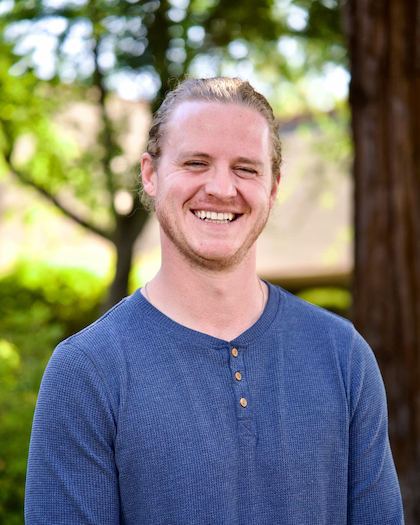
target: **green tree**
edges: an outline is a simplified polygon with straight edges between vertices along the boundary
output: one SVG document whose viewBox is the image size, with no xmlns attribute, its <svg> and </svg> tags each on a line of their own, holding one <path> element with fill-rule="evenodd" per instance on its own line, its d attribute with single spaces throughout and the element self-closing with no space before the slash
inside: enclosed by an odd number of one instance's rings
<svg viewBox="0 0 420 525">
<path fill-rule="evenodd" d="M 148 98 L 153 112 L 157 108 L 172 78 L 181 77 L 194 57 L 214 45 L 200 23 L 210 17 L 209 5 L 205 2 L 189 3 L 160 1 L 139 2 L 127 1 L 23 1 L 15 4 L 3 25 L 1 93 L 6 103 L 0 112 L 1 139 L 4 161 L 20 181 L 35 188 L 76 222 L 113 243 L 117 253 L 116 273 L 110 292 L 107 306 L 111 306 L 126 294 L 134 243 L 148 218 L 140 202 L 137 181 L 138 163 L 127 167 L 125 172 L 115 167 L 124 150 L 121 137 L 125 126 L 124 119 L 111 116 L 110 104 L 112 92 L 131 90 L 130 96 Z M 50 119 L 67 101 L 88 100 L 96 107 L 100 127 L 94 140 L 99 147 L 78 148 L 58 136 Z M 35 143 L 32 156 L 25 162 L 17 162 L 16 148 L 24 136 Z M 132 199 L 132 204 L 122 212 L 116 203 L 122 189 Z M 14 55 L 22 55 L 10 68 L 11 54 L 7 52 L 7 44 L 14 44 Z M 44 43 L 44 49 L 39 49 L 39 43 Z"/>
<path fill-rule="evenodd" d="M 140 203 L 137 178 L 139 169 L 137 161 L 121 169 L 121 159 L 124 155 L 123 131 L 127 124 L 125 117 L 116 118 L 111 109 L 112 94 L 116 92 L 125 97 L 149 99 L 151 112 L 156 110 L 169 86 L 185 74 L 230 72 L 237 67 L 264 70 L 265 80 L 275 85 L 280 73 L 290 84 L 306 71 L 322 67 L 325 62 L 343 62 L 345 54 L 339 30 L 338 6 L 334 0 L 292 2 L 265 0 L 258 3 L 239 0 L 217 2 L 213 0 L 120 0 L 4 0 L 0 4 L 2 28 L 0 93 L 5 102 L 0 113 L 0 142 L 5 165 L 23 183 L 35 188 L 74 221 L 113 243 L 117 253 L 116 271 L 106 306 L 111 306 L 126 294 L 134 243 L 146 223 L 147 213 Z M 96 107 L 99 123 L 93 146 L 85 149 L 60 137 L 52 123 L 54 117 L 69 101 L 85 101 Z M 280 34 L 292 40 L 303 50 L 304 59 L 292 65 L 278 46 Z M 24 138 L 33 142 L 33 154 L 23 163 L 15 153 Z M 117 205 L 120 194 L 133 201 L 123 210 Z M 295 30 L 290 22 L 292 16 L 303 19 L 304 26 Z"/>
</svg>

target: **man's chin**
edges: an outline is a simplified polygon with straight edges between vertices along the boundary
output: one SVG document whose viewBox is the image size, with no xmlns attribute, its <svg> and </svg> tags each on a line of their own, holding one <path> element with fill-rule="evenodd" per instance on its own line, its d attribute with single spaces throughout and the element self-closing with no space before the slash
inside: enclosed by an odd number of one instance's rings
<svg viewBox="0 0 420 525">
<path fill-rule="evenodd" d="M 243 258 L 239 253 L 229 254 L 211 253 L 183 252 L 182 256 L 190 266 L 197 267 L 207 270 L 214 271 L 223 271 L 232 270 L 238 266 Z"/>
<path fill-rule="evenodd" d="M 178 234 L 164 213 L 158 213 L 158 218 L 162 230 L 169 242 L 182 259 L 191 267 L 211 271 L 226 271 L 235 269 L 247 258 L 262 228 L 256 228 L 254 234 L 245 240 L 243 244 L 232 246 L 233 243 L 226 240 L 212 241 L 205 242 L 196 238 L 192 239 L 188 239 L 182 234 Z"/>
</svg>

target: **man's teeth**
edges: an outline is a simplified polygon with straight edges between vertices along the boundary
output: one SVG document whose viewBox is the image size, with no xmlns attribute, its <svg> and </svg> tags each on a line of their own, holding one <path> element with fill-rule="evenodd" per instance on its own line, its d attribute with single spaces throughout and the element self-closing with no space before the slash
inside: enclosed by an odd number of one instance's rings
<svg viewBox="0 0 420 525">
<path fill-rule="evenodd" d="M 226 223 L 230 222 L 235 219 L 236 215 L 232 213 L 226 213 L 206 211 L 198 211 L 194 212 L 197 217 L 203 220 L 208 221 L 215 221 L 218 223 Z"/>
</svg>

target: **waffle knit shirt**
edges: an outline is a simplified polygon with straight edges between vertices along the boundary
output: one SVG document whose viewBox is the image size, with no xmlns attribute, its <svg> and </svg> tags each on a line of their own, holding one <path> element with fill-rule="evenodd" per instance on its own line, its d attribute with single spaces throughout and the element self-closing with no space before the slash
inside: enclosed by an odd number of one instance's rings
<svg viewBox="0 0 420 525">
<path fill-rule="evenodd" d="M 44 375 L 35 412 L 28 465 L 25 510 L 26 524 L 131 525 L 398 525 L 403 523 L 401 497 L 388 439 L 386 398 L 383 383 L 372 351 L 348 321 L 302 301 L 279 288 L 269 284 L 269 300 L 261 318 L 250 328 L 230 343 L 181 326 L 153 307 L 137 290 L 93 324 L 60 344 L 55 350 Z"/>
</svg>

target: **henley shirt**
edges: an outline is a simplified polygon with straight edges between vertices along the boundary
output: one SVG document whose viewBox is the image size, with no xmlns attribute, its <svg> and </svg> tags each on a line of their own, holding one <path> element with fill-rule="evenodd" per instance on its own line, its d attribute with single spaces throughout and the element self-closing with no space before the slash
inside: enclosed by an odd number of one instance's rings
<svg viewBox="0 0 420 525">
<path fill-rule="evenodd" d="M 53 353 L 44 375 L 35 411 L 28 464 L 25 513 L 26 524 L 129 525 L 398 525 L 403 523 L 401 497 L 388 439 L 386 398 L 383 383 L 372 351 L 350 322 L 301 300 L 279 288 L 269 284 L 269 299 L 263 314 L 255 324 L 233 341 L 224 341 L 179 325 L 155 308 L 137 291 L 122 301 L 96 322 L 60 344 Z"/>
</svg>

